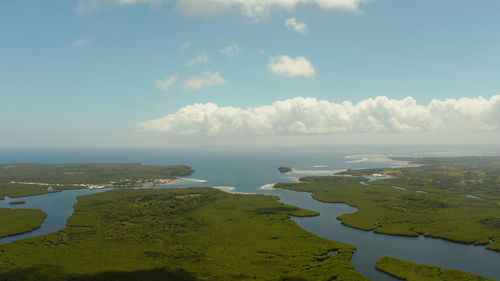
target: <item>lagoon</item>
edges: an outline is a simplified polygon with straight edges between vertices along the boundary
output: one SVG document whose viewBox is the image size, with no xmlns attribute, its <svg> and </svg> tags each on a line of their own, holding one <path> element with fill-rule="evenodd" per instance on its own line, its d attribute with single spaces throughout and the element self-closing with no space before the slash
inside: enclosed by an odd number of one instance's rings
<svg viewBox="0 0 500 281">
<path fill-rule="evenodd" d="M 345 204 L 323 203 L 313 199 L 308 193 L 280 190 L 260 189 L 264 185 L 279 182 L 292 182 L 297 180 L 297 176 L 292 174 L 280 174 L 277 168 L 281 166 L 290 166 L 295 169 L 306 170 L 331 170 L 349 168 L 364 168 L 396 166 L 403 164 L 390 161 L 355 161 L 344 156 L 358 153 L 356 151 L 310 150 L 297 151 L 277 150 L 244 151 L 212 150 L 164 150 L 160 151 L 140 150 L 116 150 L 112 151 L 89 151 L 85 153 L 72 151 L 24 153 L 3 153 L 3 163 L 27 162 L 53 163 L 108 162 L 136 162 L 166 165 L 185 164 L 191 166 L 196 172 L 188 178 L 207 181 L 189 181 L 166 187 L 213 186 L 234 187 L 234 192 L 259 193 L 278 195 L 282 202 L 319 212 L 321 216 L 302 218 L 293 218 L 301 227 L 324 238 L 356 245 L 358 249 L 354 255 L 352 261 L 356 269 L 364 275 L 375 280 L 398 280 L 374 269 L 375 262 L 381 257 L 387 255 L 415 262 L 440 266 L 446 269 L 451 268 L 458 269 L 500 280 L 500 253 L 487 250 L 482 246 L 460 244 L 443 240 L 423 237 L 404 237 L 387 235 L 364 231 L 344 226 L 335 218 L 341 214 L 355 212 L 356 209 Z M 69 190 L 61 192 L 22 198 L 26 203 L 22 205 L 10 205 L 9 202 L 17 199 L 0 200 L 0 208 L 32 208 L 44 210 L 48 215 L 41 228 L 29 233 L 0 239 L 0 244 L 57 231 L 65 226 L 66 220 L 71 214 L 77 196 L 99 192 L 104 190 Z"/>
</svg>

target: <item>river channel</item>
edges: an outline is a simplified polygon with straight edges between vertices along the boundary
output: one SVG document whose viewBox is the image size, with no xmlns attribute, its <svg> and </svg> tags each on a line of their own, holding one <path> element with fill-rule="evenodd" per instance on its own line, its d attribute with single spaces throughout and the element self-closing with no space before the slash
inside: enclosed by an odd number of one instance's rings
<svg viewBox="0 0 500 281">
<path fill-rule="evenodd" d="M 73 162 L 100 162 L 117 160 L 114 162 L 141 162 L 151 164 L 187 164 L 195 169 L 195 173 L 180 184 L 165 187 L 213 186 L 231 186 L 237 192 L 261 193 L 279 196 L 281 202 L 319 212 L 320 216 L 303 218 L 295 217 L 291 218 L 301 227 L 321 237 L 354 245 L 358 247 L 352 259 L 355 268 L 365 276 L 377 280 L 399 280 L 376 270 L 374 264 L 381 256 L 390 256 L 414 262 L 440 266 L 447 269 L 457 269 L 495 279 L 500 281 L 500 254 L 480 246 L 456 243 L 440 239 L 424 237 L 406 237 L 378 234 L 371 231 L 365 231 L 345 226 L 336 218 L 342 214 L 356 212 L 356 208 L 340 203 L 324 203 L 313 199 L 309 193 L 280 190 L 264 190 L 260 188 L 266 184 L 296 181 L 299 175 L 280 174 L 277 170 L 277 166 L 286 165 L 302 169 L 328 169 L 378 167 L 387 167 L 395 164 L 390 161 L 369 162 L 346 160 L 345 154 L 322 154 L 308 153 L 303 155 L 291 154 L 264 154 L 246 153 L 235 155 L 230 153 L 224 154 L 214 152 L 201 155 L 170 154 L 168 161 L 157 159 L 158 155 L 150 155 L 143 160 L 139 156 L 104 160 L 97 157 L 93 159 L 77 159 Z M 68 190 L 44 195 L 24 197 L 25 205 L 10 205 L 11 198 L 0 200 L 0 208 L 26 208 L 41 209 L 48 215 L 40 229 L 27 233 L 0 239 L 1 244 L 54 232 L 65 227 L 66 219 L 71 215 L 78 196 L 99 192 L 107 190 Z M 71 162 L 55 158 L 45 162 Z M 22 162 L 14 160 L 10 163 Z"/>
</svg>

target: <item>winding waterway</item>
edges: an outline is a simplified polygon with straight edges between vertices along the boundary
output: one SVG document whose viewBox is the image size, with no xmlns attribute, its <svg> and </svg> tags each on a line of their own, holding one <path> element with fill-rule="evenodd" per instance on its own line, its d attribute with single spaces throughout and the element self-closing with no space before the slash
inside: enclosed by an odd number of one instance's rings
<svg viewBox="0 0 500 281">
<path fill-rule="evenodd" d="M 208 186 L 232 186 L 236 192 L 260 193 L 279 195 L 281 202 L 320 212 L 319 217 L 291 218 L 303 228 L 321 237 L 358 246 L 352 260 L 357 271 L 375 280 L 398 280 L 374 269 L 374 264 L 381 256 L 391 256 L 415 262 L 462 270 L 495 279 L 500 280 L 500 253 L 487 250 L 482 246 L 478 246 L 455 243 L 444 240 L 424 237 L 403 237 L 380 234 L 356 229 L 343 225 L 335 218 L 342 214 L 355 212 L 356 209 L 345 204 L 324 203 L 313 199 L 309 193 L 280 190 L 263 190 L 259 188 L 266 184 L 285 181 L 289 182 L 297 179 L 294 175 L 280 174 L 276 168 L 283 165 L 306 170 L 375 167 L 387 167 L 396 164 L 390 161 L 360 162 L 345 161 L 346 152 L 331 152 L 317 151 L 295 152 L 266 151 L 258 153 L 252 152 L 191 151 L 166 151 L 162 153 L 141 151 L 132 153 L 118 154 L 110 153 L 88 154 L 25 155 L 21 157 L 13 155 L 3 163 L 28 162 L 135 162 L 166 165 L 177 164 L 186 164 L 192 166 L 196 172 L 189 178 L 206 180 L 206 182 L 192 182 L 167 187 Z M 44 195 L 25 197 L 26 205 L 10 205 L 11 198 L 0 200 L 0 208 L 26 208 L 43 209 L 48 215 L 41 228 L 31 232 L 0 239 L 0 244 L 50 233 L 65 227 L 66 219 L 71 215 L 78 196 L 105 191 L 103 190 L 70 190 Z M 401 192 L 395 188 L 393 192 Z"/>
</svg>

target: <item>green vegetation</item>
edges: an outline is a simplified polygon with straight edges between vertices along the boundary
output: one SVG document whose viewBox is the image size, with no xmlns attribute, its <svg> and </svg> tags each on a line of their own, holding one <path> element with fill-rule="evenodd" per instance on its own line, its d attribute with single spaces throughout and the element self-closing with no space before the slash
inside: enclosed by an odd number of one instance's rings
<svg viewBox="0 0 500 281">
<path fill-rule="evenodd" d="M 5 195 L 12 198 L 16 198 L 34 195 L 38 195 L 50 193 L 56 191 L 48 189 L 48 186 L 38 185 L 33 184 L 33 185 L 20 184 L 8 183 L 0 183 L 0 200 L 3 200 Z"/>
<path fill-rule="evenodd" d="M 8 209 L 0 208 L 0 237 L 10 236 L 27 232 L 34 230 L 40 227 L 46 217 L 46 213 L 40 210 L 28 209 Z M 0 267 L 1 269 L 1 262 Z"/>
<path fill-rule="evenodd" d="M 290 167 L 282 166 L 277 169 L 281 172 L 279 173 L 284 173 L 291 172 L 293 169 Z"/>
<path fill-rule="evenodd" d="M 136 163 L 128 164 L 116 163 L 114 164 L 24 164 L 0 165 L 0 200 L 6 195 L 10 197 L 20 197 L 43 194 L 54 192 L 64 189 L 70 189 L 85 188 L 92 185 L 109 186 L 130 186 L 163 184 L 165 179 L 172 179 L 181 176 L 186 176 L 192 174 L 193 170 L 187 166 L 156 166 L 144 165 Z M 50 185 L 53 189 L 48 189 Z"/>
<path fill-rule="evenodd" d="M 383 185 L 388 184 L 400 186 L 409 189 L 438 193 L 459 194 L 468 194 L 477 196 L 483 198 L 496 199 L 500 199 L 500 157 L 462 157 L 418 158 L 400 158 L 392 158 L 398 160 L 409 161 L 422 166 L 418 167 L 391 169 L 373 169 L 349 170 L 340 174 L 346 174 L 358 176 L 363 176 L 375 173 L 385 174 L 393 178 L 373 182 L 372 184 L 378 184 Z"/>
<path fill-rule="evenodd" d="M 21 200 L 19 201 L 13 201 L 9 202 L 9 204 L 14 205 L 19 205 L 24 204 L 27 202 L 22 200 Z"/>
<path fill-rule="evenodd" d="M 350 259 L 355 247 L 321 238 L 304 230 L 290 220 L 289 216 L 311 216 L 317 213 L 279 203 L 275 196 L 231 194 L 208 188 L 189 188 L 184 189 L 152 189 L 130 190 L 122 189 L 79 197 L 74 213 L 68 221 L 68 227 L 51 234 L 15 242 L 0 246 L 0 280 L 218 280 L 367 280 L 353 269 Z M 336 255 L 327 255 L 330 250 L 338 250 Z"/>
<path fill-rule="evenodd" d="M 395 235 L 414 236 L 421 234 L 431 237 L 436 237 L 464 243 L 486 244 L 487 249 L 500 251 L 500 201 L 492 199 L 497 192 L 491 185 L 478 185 L 474 191 L 467 185 L 460 185 L 459 182 L 469 182 L 474 180 L 471 173 L 463 174 L 465 170 L 479 169 L 478 163 L 487 163 L 494 164 L 497 158 L 473 158 L 467 162 L 468 158 L 452 159 L 442 158 L 443 162 L 435 162 L 422 167 L 399 169 L 376 169 L 347 171 L 356 175 L 370 174 L 376 172 L 397 176 L 386 180 L 372 181 L 365 185 L 358 183 L 366 179 L 359 177 L 307 177 L 300 180 L 308 183 L 280 183 L 274 187 L 279 188 L 311 192 L 317 200 L 328 202 L 344 202 L 359 209 L 356 213 L 342 215 L 338 218 L 345 224 L 360 229 Z M 495 173 L 493 168 L 483 169 L 484 175 L 477 170 L 476 175 L 483 178 L 492 178 Z M 480 194 L 491 199 L 470 198 L 466 194 Z M 414 182 L 425 182 L 424 179 L 433 180 L 433 184 L 421 186 Z M 446 166 L 453 164 L 461 168 L 462 172 L 458 173 L 458 168 L 450 167 L 447 179 Z M 441 184 L 457 182 L 457 187 L 453 184 L 448 185 L 439 192 Z M 416 192 L 417 185 L 419 190 L 426 190 L 428 193 Z M 395 189 L 394 186 L 407 188 L 408 190 Z M 419 175 L 414 177 L 406 177 L 406 175 Z M 440 177 L 433 177 L 438 173 Z M 496 188 L 500 190 L 498 183 Z M 496 168 L 500 170 L 498 164 Z"/>
<path fill-rule="evenodd" d="M 458 270 L 444 270 L 439 267 L 419 264 L 390 257 L 383 257 L 377 261 L 376 266 L 377 269 L 403 280 L 412 281 L 483 281 L 492 280 Z"/>
</svg>

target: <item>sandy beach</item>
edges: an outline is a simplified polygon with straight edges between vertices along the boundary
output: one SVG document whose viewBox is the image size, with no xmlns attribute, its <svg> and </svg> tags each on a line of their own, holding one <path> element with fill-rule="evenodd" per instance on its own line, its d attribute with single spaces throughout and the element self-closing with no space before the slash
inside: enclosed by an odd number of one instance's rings
<svg viewBox="0 0 500 281">
<path fill-rule="evenodd" d="M 262 186 L 259 188 L 262 190 L 275 190 L 274 188 L 275 184 L 267 184 Z"/>
<path fill-rule="evenodd" d="M 391 157 L 390 155 L 376 154 L 363 154 L 361 155 L 349 155 L 344 157 L 347 159 L 351 159 L 353 160 L 348 160 L 347 163 L 351 163 L 370 162 L 392 162 L 396 164 L 406 165 L 410 164 L 410 161 L 400 160 L 396 160 L 389 158 Z"/>
<path fill-rule="evenodd" d="M 338 173 L 348 171 L 345 169 L 327 170 L 295 170 L 295 169 L 288 173 L 291 174 L 297 174 L 301 175 L 305 174 L 314 175 L 333 175 Z"/>
</svg>

